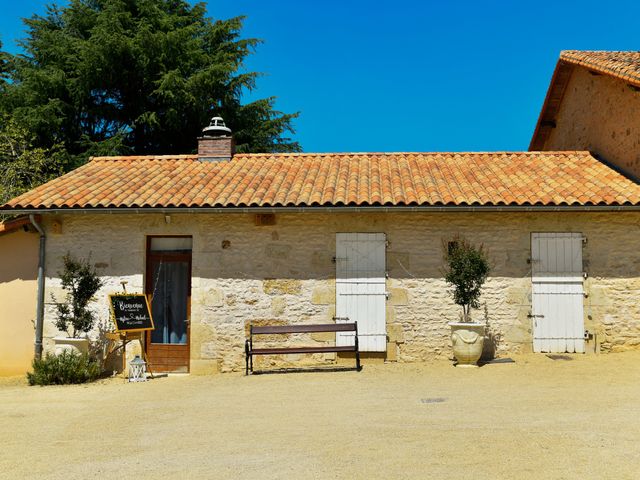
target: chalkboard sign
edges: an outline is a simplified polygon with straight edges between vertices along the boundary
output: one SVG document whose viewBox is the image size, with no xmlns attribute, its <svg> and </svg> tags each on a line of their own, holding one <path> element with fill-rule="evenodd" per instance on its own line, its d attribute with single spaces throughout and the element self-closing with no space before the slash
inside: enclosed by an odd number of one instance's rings
<svg viewBox="0 0 640 480">
<path fill-rule="evenodd" d="M 142 294 L 114 294 L 109 296 L 111 313 L 116 325 L 116 332 L 136 332 L 155 329 L 151 315 L 150 308 L 146 296 Z"/>
</svg>

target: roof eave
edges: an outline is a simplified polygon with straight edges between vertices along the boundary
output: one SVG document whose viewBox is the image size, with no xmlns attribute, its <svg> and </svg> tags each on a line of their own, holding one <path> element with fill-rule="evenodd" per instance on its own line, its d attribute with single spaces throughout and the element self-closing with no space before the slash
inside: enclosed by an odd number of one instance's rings
<svg viewBox="0 0 640 480">
<path fill-rule="evenodd" d="M 433 205 L 411 206 L 406 205 L 396 206 L 292 206 L 268 207 L 155 207 L 133 208 L 122 207 L 118 208 L 62 208 L 40 209 L 17 209 L 6 212 L 30 214 L 175 214 L 214 213 L 218 214 L 257 213 L 351 213 L 382 212 L 386 213 L 399 212 L 565 212 L 588 211 L 640 211 L 640 204 L 617 204 L 613 205 Z"/>
<path fill-rule="evenodd" d="M 31 224 L 31 221 L 28 216 L 17 218 L 0 223 L 0 235 L 10 233 L 18 230 L 27 226 Z M 30 211 L 9 211 L 6 213 L 13 214 L 17 214 L 26 213 L 33 214 L 38 212 Z M 37 222 L 41 219 L 37 216 L 35 217 Z M 0 210 L 0 214 L 4 211 Z"/>
<path fill-rule="evenodd" d="M 544 125 L 544 122 L 555 122 L 557 114 L 563 98 L 570 78 L 573 71 L 574 65 L 563 60 L 559 59 L 554 70 L 536 125 L 529 147 L 529 151 L 542 151 L 548 138 L 549 132 L 553 127 L 550 125 Z"/>
</svg>

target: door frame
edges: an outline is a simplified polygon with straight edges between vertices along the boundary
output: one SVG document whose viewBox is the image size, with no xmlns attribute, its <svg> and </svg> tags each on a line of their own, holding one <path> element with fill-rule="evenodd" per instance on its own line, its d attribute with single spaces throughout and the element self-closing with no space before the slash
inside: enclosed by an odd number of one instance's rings
<svg viewBox="0 0 640 480">
<path fill-rule="evenodd" d="M 583 269 L 584 245 L 584 233 L 575 231 L 538 231 L 530 233 L 531 251 L 531 306 L 532 348 L 535 353 L 584 353 L 584 273 Z M 545 274 L 545 272 L 535 272 L 534 261 L 539 260 L 534 257 L 534 239 L 544 238 L 545 235 L 554 235 L 554 239 L 563 238 L 580 239 L 580 260 L 579 271 L 573 270 L 561 273 L 571 273 L 576 275 L 563 275 Z M 569 320 L 565 320 L 563 326 L 573 331 L 572 335 L 546 337 L 550 328 L 557 330 L 559 326 L 547 323 L 538 325 L 538 318 L 542 315 L 543 303 L 539 303 L 544 295 L 566 295 L 580 296 L 579 311 L 569 311 Z M 562 303 L 560 307 L 556 306 L 553 308 L 567 308 Z M 580 293 L 575 291 L 579 284 Z M 538 251 L 538 257 L 542 255 L 541 251 Z M 563 290 L 554 292 L 545 290 Z M 558 347 L 561 343 L 565 347 Z M 578 333 L 578 323 L 580 328 Z"/>
<path fill-rule="evenodd" d="M 360 321 L 358 328 L 360 352 L 385 353 L 387 350 L 387 320 L 386 316 L 387 296 L 387 232 L 369 232 L 355 231 L 348 232 L 342 231 L 335 233 L 336 244 L 335 249 L 336 258 L 335 265 L 335 295 L 336 323 L 345 322 L 345 315 L 348 311 L 348 305 L 354 306 L 358 312 L 363 305 L 354 304 L 346 300 L 340 301 L 341 295 L 359 297 L 361 301 L 375 296 L 382 299 L 382 307 L 377 320 L 381 320 L 383 332 L 378 333 L 375 326 L 380 324 L 373 323 L 373 319 L 367 318 L 371 323 Z M 344 236 L 347 245 L 351 243 L 357 244 L 358 235 L 375 236 L 380 236 L 384 245 L 383 256 L 381 282 L 350 282 L 348 277 L 340 278 L 339 273 L 342 269 L 340 262 L 346 262 L 348 257 L 340 258 L 339 237 Z M 345 346 L 353 344 L 353 332 L 337 332 L 336 337 L 336 345 Z M 354 293 L 340 290 L 347 285 L 356 285 L 365 286 L 366 292 Z M 384 341 L 380 342 L 374 338 L 372 343 L 368 337 L 384 337 Z M 350 235 L 355 236 L 355 241 L 350 241 L 346 237 Z M 349 318 L 349 322 L 357 321 L 357 318 Z M 343 306 L 345 311 L 340 310 L 339 306 Z M 372 329 L 377 333 L 370 333 Z M 365 308 L 371 308 L 370 304 Z"/>
<path fill-rule="evenodd" d="M 188 268 L 189 272 L 187 290 L 187 300 L 186 304 L 187 310 L 187 340 L 186 344 L 152 344 L 151 339 L 151 331 L 145 332 L 145 349 L 148 356 L 150 351 L 162 345 L 167 347 L 179 345 L 185 347 L 187 354 L 187 373 L 190 372 L 191 350 L 191 310 L 192 288 L 192 259 L 193 253 L 192 249 L 189 253 L 182 253 L 167 251 L 151 252 L 151 239 L 156 238 L 194 238 L 190 235 L 146 235 L 146 249 L 145 256 L 146 260 L 145 271 L 145 294 L 151 307 L 154 284 L 153 273 L 151 270 L 152 260 L 162 259 L 166 259 L 170 261 L 183 261 L 188 263 Z M 154 368 L 152 363 L 151 368 Z"/>
</svg>

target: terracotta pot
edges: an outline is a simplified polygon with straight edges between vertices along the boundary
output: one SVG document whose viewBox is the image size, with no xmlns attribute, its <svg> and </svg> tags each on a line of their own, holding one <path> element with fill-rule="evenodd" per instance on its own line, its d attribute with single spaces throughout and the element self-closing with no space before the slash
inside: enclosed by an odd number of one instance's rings
<svg viewBox="0 0 640 480">
<path fill-rule="evenodd" d="M 477 367 L 477 363 L 481 356 L 483 351 L 484 338 L 485 332 L 485 325 L 477 323 L 464 323 L 452 322 L 448 324 L 451 328 L 451 337 L 454 355 L 457 361 L 457 366 L 466 367 Z"/>
<path fill-rule="evenodd" d="M 65 351 L 74 351 L 83 354 L 87 354 L 89 347 L 89 339 L 87 338 L 54 337 L 53 339 L 55 343 L 55 355 L 59 355 Z"/>
</svg>

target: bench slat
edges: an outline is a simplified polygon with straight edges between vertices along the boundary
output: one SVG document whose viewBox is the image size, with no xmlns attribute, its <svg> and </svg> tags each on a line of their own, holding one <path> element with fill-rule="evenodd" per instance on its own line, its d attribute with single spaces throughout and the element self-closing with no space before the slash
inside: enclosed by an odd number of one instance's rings
<svg viewBox="0 0 640 480">
<path fill-rule="evenodd" d="M 251 349 L 251 355 L 268 355 L 285 354 L 308 353 L 318 353 L 341 352 L 355 352 L 355 346 L 323 346 L 319 347 L 297 347 L 265 348 Z"/>
<path fill-rule="evenodd" d="M 253 335 L 262 334 L 277 334 L 300 333 L 332 332 L 356 331 L 356 327 L 355 323 L 345 323 L 341 324 L 334 324 L 296 325 L 268 326 L 252 326 L 251 331 Z"/>
</svg>

